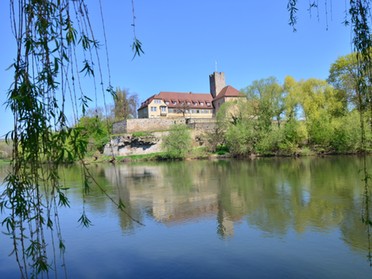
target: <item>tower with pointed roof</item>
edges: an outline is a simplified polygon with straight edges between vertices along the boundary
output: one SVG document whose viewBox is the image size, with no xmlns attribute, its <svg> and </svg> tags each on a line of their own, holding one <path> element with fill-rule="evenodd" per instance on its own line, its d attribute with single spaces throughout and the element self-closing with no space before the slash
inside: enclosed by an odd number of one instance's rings
<svg viewBox="0 0 372 279">
<path fill-rule="evenodd" d="M 225 79 L 224 72 L 213 72 L 213 74 L 209 75 L 210 87 L 210 92 L 213 98 L 215 98 L 221 91 L 226 85 Z"/>
</svg>

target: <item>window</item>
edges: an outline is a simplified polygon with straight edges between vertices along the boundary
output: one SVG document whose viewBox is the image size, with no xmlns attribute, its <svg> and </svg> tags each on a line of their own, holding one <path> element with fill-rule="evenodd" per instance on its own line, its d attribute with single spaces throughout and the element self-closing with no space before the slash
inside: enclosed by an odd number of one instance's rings
<svg viewBox="0 0 372 279">
<path fill-rule="evenodd" d="M 161 108 L 161 112 L 165 113 L 166 111 L 166 107 L 164 106 L 159 107 Z"/>
<path fill-rule="evenodd" d="M 156 112 L 157 111 L 157 107 L 153 107 L 152 105 L 151 110 L 152 112 Z"/>
<path fill-rule="evenodd" d="M 155 99 L 154 102 L 156 104 L 160 104 L 161 102 L 161 100 Z"/>
<path fill-rule="evenodd" d="M 169 101 L 166 101 L 166 105 L 169 105 Z"/>
</svg>

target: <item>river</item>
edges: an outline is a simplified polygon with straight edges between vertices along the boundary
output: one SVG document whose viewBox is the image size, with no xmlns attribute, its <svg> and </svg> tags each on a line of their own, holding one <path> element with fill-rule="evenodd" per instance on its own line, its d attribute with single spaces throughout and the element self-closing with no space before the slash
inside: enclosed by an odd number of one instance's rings
<svg viewBox="0 0 372 279">
<path fill-rule="evenodd" d="M 107 194 L 115 200 L 121 199 L 125 205 L 125 212 L 118 209 L 102 191 L 93 186 L 89 194 L 83 197 L 80 166 L 62 168 L 61 172 L 70 202 L 70 208 L 60 208 L 58 214 L 66 250 L 63 256 L 57 253 L 58 263 L 63 257 L 65 266 L 56 265 L 58 277 L 77 278 L 372 278 L 370 229 L 361 221 L 366 212 L 372 215 L 365 198 L 365 189 L 362 179 L 362 158 L 348 156 L 320 158 L 263 158 L 252 160 L 221 160 L 107 165 L 101 164 L 88 166 L 94 177 Z M 3 234 L 0 238 L 0 278 L 20 278 L 14 256 L 9 256 L 11 245 L 9 237 Z M 77 222 L 84 209 L 93 224 L 88 228 L 83 227 Z M 5 175 L 6 167 L 0 165 L 0 182 Z M 372 158 L 368 157 L 368 166 L 372 166 Z"/>
</svg>

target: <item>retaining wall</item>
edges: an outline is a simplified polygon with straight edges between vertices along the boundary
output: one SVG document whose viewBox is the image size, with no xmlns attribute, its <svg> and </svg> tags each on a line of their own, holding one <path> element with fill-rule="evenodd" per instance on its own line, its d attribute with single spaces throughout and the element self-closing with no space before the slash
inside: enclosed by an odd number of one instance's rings
<svg viewBox="0 0 372 279">
<path fill-rule="evenodd" d="M 114 123 L 112 133 L 115 134 L 141 132 L 162 131 L 169 130 L 170 127 L 175 124 L 187 124 L 191 128 L 198 130 L 209 130 L 214 128 L 216 124 L 216 120 L 214 118 L 198 119 L 172 118 L 174 119 L 164 118 L 144 118 L 140 119 L 130 119 Z"/>
</svg>

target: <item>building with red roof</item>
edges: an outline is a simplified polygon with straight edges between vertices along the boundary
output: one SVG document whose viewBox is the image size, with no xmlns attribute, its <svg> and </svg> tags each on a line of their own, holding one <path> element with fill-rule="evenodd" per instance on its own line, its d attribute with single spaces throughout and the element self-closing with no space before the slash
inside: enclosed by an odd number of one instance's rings
<svg viewBox="0 0 372 279">
<path fill-rule="evenodd" d="M 223 72 L 215 72 L 209 76 L 210 84 L 210 93 L 174 92 L 161 92 L 148 98 L 143 102 L 138 110 L 138 118 L 177 118 L 181 117 L 186 118 L 213 118 L 219 108 L 223 103 L 244 97 L 246 96 L 230 85 L 226 86 Z"/>
</svg>

